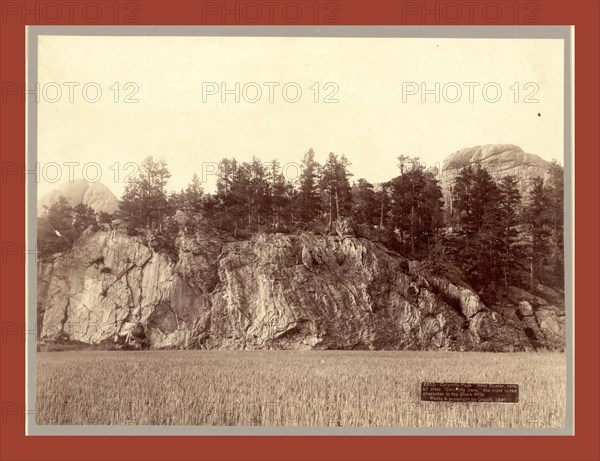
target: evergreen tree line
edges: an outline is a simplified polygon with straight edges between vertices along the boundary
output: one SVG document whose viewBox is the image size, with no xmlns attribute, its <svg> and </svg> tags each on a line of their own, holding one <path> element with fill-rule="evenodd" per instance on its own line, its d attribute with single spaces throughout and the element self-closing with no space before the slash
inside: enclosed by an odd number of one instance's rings
<svg viewBox="0 0 600 461">
<path fill-rule="evenodd" d="M 410 253 L 417 255 L 425 243 L 431 245 L 443 224 L 441 190 L 433 174 L 422 167 L 417 158 L 399 157 L 401 174 L 388 182 L 375 186 L 362 177 L 351 183 L 350 163 L 344 155 L 329 154 L 324 164 L 316 162 L 314 150 L 310 149 L 301 161 L 299 177 L 293 181 L 285 177 L 277 160 L 266 164 L 255 158 L 250 162 L 239 162 L 235 159 L 224 159 L 219 163 L 215 194 L 205 193 L 198 176 L 194 174 L 191 183 L 180 192 L 167 194 L 165 186 L 169 173 L 164 162 L 147 158 L 141 166 L 139 176 L 128 184 L 120 202 L 119 216 L 133 235 L 149 231 L 160 233 L 178 211 L 181 216 L 177 221 L 183 231 L 194 231 L 203 220 L 208 220 L 211 226 L 237 237 L 243 237 L 256 232 L 289 232 L 306 231 L 329 233 L 336 231 L 336 224 L 346 220 L 352 228 L 361 228 L 365 231 L 376 229 L 393 234 L 400 244 L 410 244 Z"/>
<path fill-rule="evenodd" d="M 450 203 L 445 217 L 441 189 L 434 173 L 425 169 L 417 158 L 399 156 L 398 175 L 384 183 L 373 185 L 363 178 L 351 182 L 350 163 L 346 157 L 330 153 L 322 165 L 316 161 L 314 152 L 311 148 L 303 157 L 298 178 L 293 181 L 285 177 L 278 162 L 263 163 L 255 157 L 250 163 L 224 158 L 219 165 L 215 194 L 205 193 L 197 174 L 184 190 L 168 194 L 166 187 L 170 174 L 165 162 L 148 157 L 141 165 L 139 175 L 128 183 L 121 198 L 117 217 L 130 234 L 147 235 L 153 248 L 176 252 L 175 241 L 180 232 L 194 233 L 202 226 L 210 226 L 240 239 L 257 232 L 294 232 L 307 231 L 325 233 L 339 232 L 340 223 L 357 234 L 382 242 L 390 248 L 418 259 L 429 259 L 437 271 L 452 266 L 458 267 L 467 280 L 482 287 L 524 283 L 518 278 L 527 273 L 529 285 L 550 279 L 561 284 L 563 267 L 563 168 L 553 161 L 546 180 L 534 178 L 523 198 L 520 193 L 517 179 L 509 176 L 496 180 L 482 166 L 467 166 L 460 171 L 452 186 Z M 38 244 L 41 255 L 49 253 L 48 242 L 54 242 L 53 248 L 66 249 L 88 227 L 97 228 L 99 222 L 108 223 L 111 217 L 96 215 L 82 205 L 71 209 L 63 198 L 51 206 L 40 219 Z M 63 237 L 57 248 L 57 229 Z"/>
</svg>

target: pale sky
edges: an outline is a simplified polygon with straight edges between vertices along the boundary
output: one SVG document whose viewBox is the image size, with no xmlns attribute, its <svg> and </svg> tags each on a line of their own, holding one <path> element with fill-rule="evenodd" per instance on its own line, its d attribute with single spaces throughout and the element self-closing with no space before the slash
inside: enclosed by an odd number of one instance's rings
<svg viewBox="0 0 600 461">
<path fill-rule="evenodd" d="M 276 158 L 283 164 L 298 164 L 311 146 L 322 162 L 330 151 L 348 156 L 355 179 L 364 177 L 373 182 L 382 182 L 398 174 L 396 157 L 401 154 L 417 156 L 428 166 L 440 163 L 448 155 L 460 149 L 483 144 L 510 143 L 548 160 L 563 158 L 563 40 L 514 39 L 333 38 L 273 37 L 100 37 L 44 36 L 39 38 L 39 68 L 38 161 L 48 177 L 40 179 L 38 195 L 53 189 L 55 172 L 45 169 L 52 162 L 98 163 L 102 181 L 119 196 L 124 188 L 124 175 L 148 155 L 165 158 L 172 174 L 167 189 L 178 190 L 189 182 L 194 172 L 211 171 L 211 165 L 228 156 L 245 162 L 255 155 L 265 162 Z M 203 88 L 212 90 L 211 81 L 234 91 L 236 82 L 240 83 L 240 103 L 231 95 L 222 103 L 220 93 L 203 95 Z M 87 102 L 82 95 L 82 87 L 91 81 L 103 90 L 97 103 Z M 432 90 L 439 81 L 441 99 L 437 104 L 432 94 L 422 103 L 420 89 L 422 81 Z M 296 103 L 285 101 L 281 88 L 289 82 L 287 97 L 293 99 L 299 86 L 303 92 Z M 482 88 L 491 81 L 486 97 L 495 99 L 497 85 L 503 91 L 497 103 L 485 101 Z M 403 97 L 403 82 L 413 88 L 409 82 L 416 82 L 419 93 Z M 137 103 L 123 103 L 124 97 L 136 89 Z M 337 103 L 326 103 L 322 100 L 336 88 Z M 95 180 L 97 167 L 93 165 L 86 170 L 87 179 Z M 526 103 L 522 100 L 535 90 L 538 102 Z M 206 190 L 214 190 L 214 175 L 207 175 Z M 270 102 L 267 82 L 274 82 L 274 102 Z M 61 182 L 68 181 L 68 166 L 62 166 Z M 475 82 L 473 99 L 470 103 L 468 82 Z M 77 82 L 71 103 L 68 82 Z M 82 177 L 82 166 L 74 166 L 75 179 Z M 93 100 L 97 94 L 91 86 L 86 95 Z M 256 86 L 263 91 L 257 102 L 248 101 L 257 97 Z M 314 102 L 316 83 L 319 88 L 319 102 Z M 519 86 L 518 103 L 515 99 L 515 81 Z M 114 102 L 117 81 L 119 89 L 118 102 Z M 289 167 L 288 174 L 295 177 L 295 166 Z M 462 88 L 462 96 L 457 99 L 456 86 Z M 62 88 L 62 95 L 57 96 L 56 85 Z"/>
</svg>

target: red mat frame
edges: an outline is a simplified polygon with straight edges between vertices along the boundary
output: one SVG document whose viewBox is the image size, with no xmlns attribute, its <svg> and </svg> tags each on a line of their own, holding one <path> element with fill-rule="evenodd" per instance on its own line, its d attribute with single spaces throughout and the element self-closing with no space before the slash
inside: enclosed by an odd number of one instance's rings
<svg viewBox="0 0 600 461">
<path fill-rule="evenodd" d="M 2 173 L 0 194 L 2 259 L 0 264 L 1 388 L 2 414 L 0 424 L 1 460 L 95 460 L 118 459 L 139 460 L 244 459 L 269 460 L 339 459 L 344 460 L 407 459 L 415 460 L 452 459 L 461 460 L 599 460 L 599 333 L 599 196 L 598 175 L 600 171 L 599 118 L 599 31 L 600 3 L 596 1 L 467 2 L 343 1 L 278 1 L 272 7 L 272 14 L 255 19 L 248 2 L 140 1 L 66 2 L 58 1 L 1 1 L 0 44 L 1 63 L 0 80 L 5 91 L 7 83 L 25 82 L 25 25 L 121 25 L 233 25 L 237 24 L 358 25 L 575 25 L 575 139 L 576 143 L 575 174 L 575 257 L 577 314 L 575 320 L 575 436 L 571 437 L 424 437 L 178 437 L 25 437 L 25 343 L 25 265 L 23 256 L 25 236 L 25 189 L 22 176 L 9 173 L 16 164 L 21 169 L 25 158 L 25 105 L 21 98 L 3 91 L 0 106 L 0 138 Z M 229 9 L 240 8 L 240 14 L 220 15 L 223 2 Z M 463 10 L 457 19 L 453 12 L 457 3 Z M 302 17 L 294 19 L 299 7 Z"/>
</svg>

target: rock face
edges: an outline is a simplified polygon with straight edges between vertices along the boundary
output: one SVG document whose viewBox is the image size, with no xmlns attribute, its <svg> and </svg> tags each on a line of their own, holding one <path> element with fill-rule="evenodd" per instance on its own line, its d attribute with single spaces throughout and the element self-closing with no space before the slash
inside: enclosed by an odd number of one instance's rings
<svg viewBox="0 0 600 461">
<path fill-rule="evenodd" d="M 114 194 L 103 184 L 98 182 L 90 183 L 82 179 L 78 179 L 70 182 L 65 183 L 39 198 L 37 204 L 38 216 L 44 211 L 44 206 L 49 206 L 56 201 L 61 195 L 66 198 L 70 206 L 75 206 L 82 203 L 88 205 L 98 212 L 114 213 L 118 208 L 118 200 Z"/>
<path fill-rule="evenodd" d="M 477 146 L 460 150 L 448 156 L 443 162 L 440 174 L 440 182 L 445 200 L 448 203 L 454 181 L 462 168 L 471 165 L 479 164 L 486 169 L 494 179 L 498 180 L 505 176 L 515 176 L 519 181 L 519 188 L 522 195 L 524 195 L 529 185 L 530 179 L 537 177 L 544 177 L 551 163 L 534 154 L 525 153 L 520 147 L 508 144 Z"/>
<path fill-rule="evenodd" d="M 260 234 L 247 241 L 226 241 L 215 234 L 181 238 L 177 263 L 151 250 L 138 239 L 113 231 L 84 235 L 70 252 L 38 266 L 38 331 L 40 340 L 66 339 L 88 343 L 112 342 L 126 336 L 141 325 L 151 348 L 308 349 L 413 349 L 436 350 L 531 350 L 540 348 L 559 349 L 564 348 L 564 308 L 515 287 L 501 306 L 486 306 L 468 285 L 454 283 L 430 273 L 420 262 L 408 260 L 367 239 L 336 236 Z"/>
</svg>

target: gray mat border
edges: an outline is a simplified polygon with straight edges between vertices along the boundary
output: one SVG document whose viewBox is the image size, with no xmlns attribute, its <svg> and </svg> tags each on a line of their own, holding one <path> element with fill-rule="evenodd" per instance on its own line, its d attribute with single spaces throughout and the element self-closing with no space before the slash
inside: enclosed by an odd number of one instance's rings
<svg viewBox="0 0 600 461">
<path fill-rule="evenodd" d="M 347 436 L 434 435 L 455 436 L 459 435 L 566 436 L 574 434 L 574 300 L 573 296 L 574 272 L 574 227 L 573 216 L 574 208 L 572 130 L 572 33 L 573 26 L 314 26 L 26 26 L 26 70 L 27 88 L 34 88 L 38 73 L 38 37 L 46 35 L 63 36 L 162 36 L 315 37 L 442 38 L 548 39 L 560 39 L 564 41 L 564 135 L 565 209 L 564 223 L 566 336 L 567 345 L 566 426 L 558 429 L 542 428 L 379 428 L 211 426 L 151 426 L 37 425 L 35 418 L 35 398 L 37 291 L 37 269 L 35 253 L 26 252 L 26 410 L 25 429 L 27 435 L 108 435 L 112 436 L 155 435 L 217 435 L 221 436 L 242 435 L 270 436 L 287 435 L 322 436 Z M 37 105 L 34 98 L 27 97 L 26 106 L 26 163 L 28 172 L 32 170 L 37 160 Z M 37 222 L 37 183 L 26 176 L 26 248 L 36 248 L 37 227 L 30 224 Z"/>
</svg>

